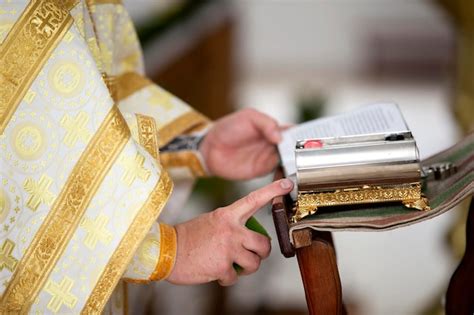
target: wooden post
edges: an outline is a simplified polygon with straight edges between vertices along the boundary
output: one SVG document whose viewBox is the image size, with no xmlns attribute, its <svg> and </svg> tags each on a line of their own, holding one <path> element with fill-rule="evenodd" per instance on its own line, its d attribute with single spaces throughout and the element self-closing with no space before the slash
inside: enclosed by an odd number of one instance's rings
<svg viewBox="0 0 474 315">
<path fill-rule="evenodd" d="M 305 244 L 308 232 L 312 234 L 312 241 L 309 246 L 304 246 L 296 249 L 296 254 L 305 291 L 306 299 L 309 311 L 311 315 L 336 315 L 345 314 L 342 299 L 342 293 L 334 246 L 333 245 L 331 233 L 327 232 L 323 232 L 303 230 L 300 235 L 294 235 L 295 240 L 300 239 Z"/>
<path fill-rule="evenodd" d="M 474 201 L 471 200 L 469 212 L 466 224 L 466 247 L 464 255 L 458 267 L 454 273 L 450 281 L 446 296 L 446 315 L 469 314 L 474 314 Z"/>
</svg>

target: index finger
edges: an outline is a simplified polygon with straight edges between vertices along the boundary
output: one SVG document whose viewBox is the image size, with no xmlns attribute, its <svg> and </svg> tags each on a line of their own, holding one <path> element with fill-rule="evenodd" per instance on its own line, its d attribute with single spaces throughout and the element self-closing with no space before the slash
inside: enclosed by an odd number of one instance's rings
<svg viewBox="0 0 474 315">
<path fill-rule="evenodd" d="M 259 189 L 249 194 L 245 197 L 237 201 L 230 206 L 235 209 L 233 211 L 238 214 L 239 221 L 243 224 L 260 209 L 268 203 L 275 197 L 284 195 L 288 193 L 292 190 L 293 186 L 293 182 L 288 179 L 281 179 Z"/>
</svg>

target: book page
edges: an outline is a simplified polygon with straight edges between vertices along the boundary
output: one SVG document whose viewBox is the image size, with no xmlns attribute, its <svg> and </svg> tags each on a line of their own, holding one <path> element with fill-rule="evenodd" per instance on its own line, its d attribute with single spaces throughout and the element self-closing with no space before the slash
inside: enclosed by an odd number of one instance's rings
<svg viewBox="0 0 474 315">
<path fill-rule="evenodd" d="M 300 124 L 287 130 L 282 133 L 283 138 L 282 142 L 278 145 L 279 152 L 283 168 L 286 176 L 291 177 L 296 173 L 295 158 L 295 146 L 297 141 L 306 139 L 345 136 L 367 134 L 385 132 L 400 132 L 409 130 L 405 122 L 401 112 L 397 105 L 392 103 L 383 103 L 364 106 L 351 112 L 335 116 L 322 118 Z"/>
</svg>

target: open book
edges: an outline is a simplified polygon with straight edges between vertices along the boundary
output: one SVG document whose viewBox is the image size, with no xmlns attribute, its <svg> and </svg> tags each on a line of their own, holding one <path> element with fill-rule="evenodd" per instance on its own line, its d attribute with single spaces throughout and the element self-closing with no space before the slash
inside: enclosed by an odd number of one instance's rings
<svg viewBox="0 0 474 315">
<path fill-rule="evenodd" d="M 283 169 L 286 177 L 294 179 L 296 171 L 295 158 L 295 146 L 298 140 L 319 138 L 336 137 L 391 132 L 404 132 L 409 130 L 407 125 L 398 106 L 392 103 L 381 103 L 379 104 L 367 105 L 351 112 L 335 116 L 322 118 L 300 124 L 283 132 L 283 139 L 278 147 Z"/>
</svg>

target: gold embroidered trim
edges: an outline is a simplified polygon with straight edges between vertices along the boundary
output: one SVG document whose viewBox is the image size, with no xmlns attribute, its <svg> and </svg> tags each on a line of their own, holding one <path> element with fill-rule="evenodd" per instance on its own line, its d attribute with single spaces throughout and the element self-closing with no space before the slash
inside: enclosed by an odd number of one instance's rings
<svg viewBox="0 0 474 315">
<path fill-rule="evenodd" d="M 186 134 L 200 133 L 204 131 L 204 129 L 208 128 L 210 126 L 210 122 L 206 119 L 206 122 L 204 123 L 202 123 L 190 128 L 191 129 L 186 130 Z"/>
<path fill-rule="evenodd" d="M 195 177 L 203 177 L 207 175 L 207 173 L 202 164 L 199 158 L 194 152 L 190 151 L 179 151 L 175 152 L 164 152 L 160 154 L 160 160 L 163 167 L 167 169 L 177 167 L 188 167 Z"/>
<path fill-rule="evenodd" d="M 37 295 L 72 236 L 97 189 L 129 139 L 130 133 L 126 123 L 116 106 L 114 105 L 76 164 L 62 190 L 14 273 L 1 301 L 0 312 L 28 312 Z"/>
<path fill-rule="evenodd" d="M 156 267 L 154 271 L 150 277 L 150 280 L 155 281 L 159 281 L 167 278 L 173 269 L 175 261 L 177 248 L 177 240 L 176 231 L 174 227 L 161 223 L 160 224 L 160 250 L 159 259 L 157 263 Z"/>
<path fill-rule="evenodd" d="M 135 72 L 127 72 L 117 77 L 117 100 L 120 101 L 126 98 L 145 87 L 153 84 L 153 82 L 141 75 Z"/>
<path fill-rule="evenodd" d="M 100 313 L 104 307 L 119 280 L 138 247 L 141 242 L 161 212 L 168 198 L 171 193 L 173 184 L 165 170 L 163 170 L 159 180 L 149 197 L 134 219 L 127 232 L 121 241 L 108 263 L 95 286 L 81 313 L 84 314 Z"/>
<path fill-rule="evenodd" d="M 112 98 L 115 102 L 118 102 L 118 96 L 117 98 L 118 92 L 117 77 L 108 75 L 105 73 L 102 74 L 102 75 L 104 82 L 106 85 Z"/>
<path fill-rule="evenodd" d="M 189 111 L 167 123 L 158 129 L 159 137 L 159 147 L 164 146 L 177 136 L 191 130 L 194 131 L 201 130 L 206 126 L 209 121 L 206 117 L 194 111 Z M 115 82 L 116 86 L 116 100 L 119 101 L 123 100 L 138 91 L 146 87 L 155 84 L 145 77 L 135 72 L 128 72 L 117 77 Z"/>
<path fill-rule="evenodd" d="M 199 113 L 194 111 L 190 111 L 180 116 L 164 125 L 158 129 L 159 136 L 160 146 L 161 147 L 167 144 L 176 137 L 197 126 L 208 122 L 207 118 Z"/>
<path fill-rule="evenodd" d="M 41 1 L 37 0 L 30 2 L 21 16 L 10 31 L 6 39 L 0 47 L 0 134 L 2 134 L 22 99 L 53 50 L 61 40 L 73 21 L 68 11 L 74 6 L 76 1 L 61 1 L 49 0 Z"/>
<path fill-rule="evenodd" d="M 110 4 L 122 4 L 122 1 L 120 0 L 87 0 L 87 4 L 90 5 Z"/>
<path fill-rule="evenodd" d="M 139 279 L 129 278 L 123 277 L 125 278 L 121 279 L 128 283 L 142 284 L 146 284 L 150 283 L 150 280 L 146 279 Z"/>
<path fill-rule="evenodd" d="M 158 161 L 159 154 L 158 135 L 155 120 L 151 117 L 139 114 L 136 114 L 138 126 L 138 131 L 139 141 L 142 146 Z"/>
</svg>

